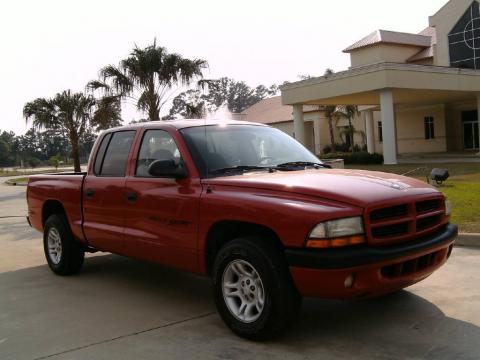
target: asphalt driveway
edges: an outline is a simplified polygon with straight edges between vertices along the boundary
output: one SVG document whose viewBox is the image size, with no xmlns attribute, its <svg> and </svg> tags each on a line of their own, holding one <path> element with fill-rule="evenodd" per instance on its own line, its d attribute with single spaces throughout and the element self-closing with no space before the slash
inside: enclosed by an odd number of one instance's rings
<svg viewBox="0 0 480 360">
<path fill-rule="evenodd" d="M 0 186 L 0 335 L 0 359 L 257 359 L 354 358 L 377 359 L 479 359 L 478 344 L 480 333 L 480 250 L 456 248 L 449 263 L 427 280 L 405 291 L 379 299 L 349 302 L 306 299 L 298 324 L 282 338 L 265 344 L 252 343 L 238 338 L 225 327 L 215 311 L 208 279 L 113 255 L 89 256 L 79 276 L 64 278 L 53 275 L 44 263 L 40 234 L 31 230 L 25 222 L 24 188 Z"/>
</svg>

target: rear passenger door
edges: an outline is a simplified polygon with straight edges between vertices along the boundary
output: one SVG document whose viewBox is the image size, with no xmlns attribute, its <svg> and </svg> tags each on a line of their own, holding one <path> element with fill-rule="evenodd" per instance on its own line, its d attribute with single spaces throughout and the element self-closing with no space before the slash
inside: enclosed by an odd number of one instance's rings
<svg viewBox="0 0 480 360">
<path fill-rule="evenodd" d="M 104 136 L 98 149 L 93 168 L 93 172 L 86 177 L 83 190 L 84 232 L 89 244 L 101 250 L 117 253 L 124 253 L 124 237 L 126 197 L 125 192 L 125 187 L 127 166 L 136 131 L 130 131 L 109 133 Z"/>
</svg>

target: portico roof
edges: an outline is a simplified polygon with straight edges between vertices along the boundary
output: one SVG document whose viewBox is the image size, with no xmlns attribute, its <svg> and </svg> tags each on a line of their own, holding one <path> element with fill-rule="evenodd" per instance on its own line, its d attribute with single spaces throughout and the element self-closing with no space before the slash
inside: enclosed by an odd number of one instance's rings
<svg viewBox="0 0 480 360">
<path fill-rule="evenodd" d="M 412 64 L 386 63 L 381 63 L 355 68 L 330 75 L 287 84 L 281 87 L 283 104 L 288 105 L 301 104 L 324 105 L 380 105 L 379 95 L 382 90 L 392 89 L 395 104 L 435 104 L 474 100 L 480 91 L 480 71 L 464 69 Z"/>
<path fill-rule="evenodd" d="M 342 51 L 346 53 L 366 47 L 372 46 L 380 43 L 401 45 L 421 47 L 425 48 L 431 46 L 431 36 L 422 34 L 415 34 L 392 31 L 388 31 L 379 29 L 373 32 L 354 44 Z"/>
</svg>

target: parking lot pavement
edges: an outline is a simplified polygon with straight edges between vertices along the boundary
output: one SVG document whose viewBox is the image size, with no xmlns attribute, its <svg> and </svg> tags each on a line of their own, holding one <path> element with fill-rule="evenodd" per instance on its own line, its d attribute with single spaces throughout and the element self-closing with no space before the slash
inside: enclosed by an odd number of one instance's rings
<svg viewBox="0 0 480 360">
<path fill-rule="evenodd" d="M 403 292 L 379 299 L 349 302 L 306 299 L 299 322 L 285 337 L 269 343 L 258 344 L 239 339 L 227 330 L 214 310 L 209 281 L 203 278 L 111 255 L 88 258 L 81 275 L 65 278 L 53 275 L 45 265 L 0 274 L 0 359 L 157 359 L 161 358 L 184 359 L 289 358 L 379 358 L 478 359 L 478 340 L 480 336 L 480 293 L 476 285 L 480 280 L 478 269 L 480 254 L 475 250 L 457 249 L 448 265 L 423 283 Z"/>
<path fill-rule="evenodd" d="M 225 327 L 214 309 L 209 280 L 204 278 L 112 255 L 88 257 L 81 274 L 71 277 L 59 277 L 52 274 L 44 262 L 41 244 L 41 234 L 34 232 L 19 218 L 0 218 L 0 354 L 0 359 L 250 359 L 358 358 L 371 359 L 478 359 L 478 341 L 480 337 L 480 291 L 476 285 L 480 283 L 480 250 L 456 248 L 448 264 L 428 279 L 402 292 L 379 299 L 346 302 L 306 299 L 299 321 L 283 338 L 267 343 L 252 343 L 236 337 Z"/>
<path fill-rule="evenodd" d="M 20 216 L 25 217 L 27 214 L 27 207 L 25 197 L 26 187 L 22 186 L 8 186 L 3 183 L 4 179 L 0 177 L 0 219 L 5 217 Z"/>
</svg>

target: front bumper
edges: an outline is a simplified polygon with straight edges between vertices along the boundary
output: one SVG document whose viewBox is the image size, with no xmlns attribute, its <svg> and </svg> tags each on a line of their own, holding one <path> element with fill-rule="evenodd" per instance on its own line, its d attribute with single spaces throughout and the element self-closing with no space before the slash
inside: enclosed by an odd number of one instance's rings
<svg viewBox="0 0 480 360">
<path fill-rule="evenodd" d="M 442 230 L 420 239 L 400 245 L 384 247 L 363 247 L 344 249 L 321 250 L 303 249 L 287 249 L 285 253 L 293 279 L 302 296 L 328 298 L 350 298 L 375 296 L 405 288 L 427 277 L 444 264 L 450 255 L 455 240 L 458 234 L 458 227 L 449 223 Z M 345 281 L 350 275 L 354 278 L 353 286 L 345 287 Z"/>
</svg>

